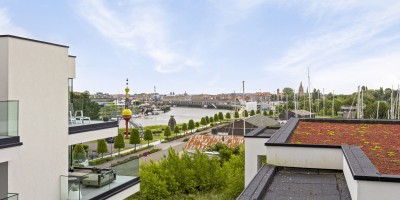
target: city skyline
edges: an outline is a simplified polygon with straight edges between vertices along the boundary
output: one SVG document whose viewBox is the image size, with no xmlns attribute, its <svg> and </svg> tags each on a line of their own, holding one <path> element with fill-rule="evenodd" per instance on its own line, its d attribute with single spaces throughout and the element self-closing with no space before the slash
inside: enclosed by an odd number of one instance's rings
<svg viewBox="0 0 400 200">
<path fill-rule="evenodd" d="M 372 89 L 397 87 L 400 81 L 398 64 L 400 60 L 400 14 L 400 3 L 395 1 L 326 1 L 322 2 L 306 1 L 299 2 L 254 0 L 218 1 L 130 1 L 51 1 L 29 2 L 5 0 L 0 3 L 0 34 L 11 34 L 70 46 L 70 54 L 77 56 L 76 62 L 78 75 L 74 81 L 74 89 L 78 91 L 103 92 L 113 94 L 123 93 L 126 77 L 130 80 L 131 93 L 151 93 L 156 85 L 158 93 L 167 94 L 171 92 L 197 94 L 241 93 L 242 80 L 246 81 L 246 92 L 253 93 L 261 91 L 273 92 L 286 87 L 297 89 L 302 80 L 305 90 L 307 86 L 307 68 L 310 68 L 311 88 L 325 89 L 325 93 L 333 92 L 344 94 L 355 92 L 358 85 L 365 85 Z"/>
</svg>

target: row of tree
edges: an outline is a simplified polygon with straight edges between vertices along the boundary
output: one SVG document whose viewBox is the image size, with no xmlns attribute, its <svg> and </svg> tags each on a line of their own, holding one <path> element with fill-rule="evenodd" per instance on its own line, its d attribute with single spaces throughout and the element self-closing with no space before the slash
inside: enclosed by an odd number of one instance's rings
<svg viewBox="0 0 400 200">
<path fill-rule="evenodd" d="M 319 89 L 314 89 L 312 93 L 310 94 L 311 98 L 309 98 L 308 94 L 304 94 L 300 95 L 296 94 L 296 100 L 293 89 L 289 88 L 284 88 L 283 91 L 284 96 L 281 100 L 286 101 L 286 97 L 288 100 L 288 104 L 287 106 L 289 110 L 295 110 L 295 102 L 297 102 L 297 109 L 310 110 L 310 99 L 311 101 L 311 110 L 319 115 L 323 115 L 336 116 L 339 110 L 340 112 L 341 106 L 353 106 L 354 109 L 357 104 L 357 100 L 358 92 L 355 92 L 349 95 L 335 95 L 332 93 L 324 94 L 323 95 Z M 382 88 L 375 90 L 362 86 L 361 89 L 363 93 L 363 102 L 365 106 L 363 116 L 364 114 L 364 118 L 376 118 L 378 115 L 378 118 L 387 118 L 388 114 L 388 111 L 390 107 L 391 97 L 395 98 L 397 95 L 397 91 L 389 88 L 384 89 Z M 286 112 L 286 104 L 282 104 L 277 107 L 277 112 L 282 113 Z M 377 113 L 378 107 L 378 100 L 379 102 L 379 113 Z"/>
<path fill-rule="evenodd" d="M 198 150 L 193 156 L 189 155 L 185 150 L 180 157 L 171 147 L 167 157 L 158 162 L 151 161 L 147 164 L 140 165 L 141 188 L 140 195 L 143 199 L 165 199 L 175 197 L 179 198 L 179 195 L 186 194 L 203 193 L 211 191 L 219 191 L 223 193 L 224 199 L 234 199 L 240 194 L 244 187 L 244 153 L 242 149 L 237 155 L 231 154 L 228 160 L 222 161 L 217 157 L 211 158 Z"/>
</svg>

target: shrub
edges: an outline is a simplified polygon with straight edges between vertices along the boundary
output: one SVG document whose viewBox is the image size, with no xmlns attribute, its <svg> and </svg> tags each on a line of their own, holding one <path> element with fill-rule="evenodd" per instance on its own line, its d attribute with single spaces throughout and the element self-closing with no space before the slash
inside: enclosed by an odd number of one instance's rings
<svg viewBox="0 0 400 200">
<path fill-rule="evenodd" d="M 86 153 L 82 144 L 79 144 L 75 145 L 73 152 L 73 159 L 76 160 L 86 160 Z"/>
<path fill-rule="evenodd" d="M 109 152 L 108 151 L 108 149 L 107 144 L 105 139 L 99 139 L 97 142 L 97 153 L 101 153 L 103 159 L 104 152 L 105 153 Z"/>
<path fill-rule="evenodd" d="M 200 124 L 204 126 L 207 125 L 206 119 L 203 117 L 202 116 L 200 123 Z"/>
<path fill-rule="evenodd" d="M 237 111 L 235 111 L 234 118 L 239 118 L 239 112 Z"/>
<path fill-rule="evenodd" d="M 165 136 L 168 138 L 170 135 L 171 137 L 171 130 L 169 126 L 168 126 L 165 128 L 164 135 Z"/>
<path fill-rule="evenodd" d="M 140 132 L 139 134 L 138 128 L 137 130 L 136 128 L 132 130 L 132 134 L 131 134 L 129 142 L 130 144 L 134 144 L 135 145 L 134 149 L 136 150 L 136 145 L 141 143 L 140 136 Z"/>
<path fill-rule="evenodd" d="M 124 138 L 122 134 L 118 134 L 115 139 L 114 142 L 114 148 L 117 148 L 118 150 L 118 156 L 120 153 L 120 149 L 125 148 L 125 143 Z"/>
<path fill-rule="evenodd" d="M 183 123 L 182 127 L 182 131 L 185 132 L 188 130 L 188 127 L 186 123 Z"/>
<path fill-rule="evenodd" d="M 206 124 L 209 124 L 210 123 L 210 119 L 207 115 L 205 118 L 206 122 Z"/>
<path fill-rule="evenodd" d="M 153 135 L 151 130 L 149 129 L 147 129 L 144 134 L 144 140 L 147 140 L 148 141 L 148 145 L 149 145 L 149 141 L 152 140 L 153 140 Z"/>
<path fill-rule="evenodd" d="M 174 132 L 176 135 L 177 138 L 178 134 L 180 131 L 178 126 L 176 126 L 175 125 Z"/>
<path fill-rule="evenodd" d="M 224 116 L 222 112 L 220 112 L 219 111 L 218 116 L 219 121 L 222 121 L 224 118 Z"/>
<path fill-rule="evenodd" d="M 193 120 L 191 120 L 193 119 L 189 120 L 188 125 L 188 129 L 191 130 L 192 133 L 194 128 L 195 128 L 195 124 Z"/>
<path fill-rule="evenodd" d="M 262 111 L 258 110 L 257 109 L 256 114 L 261 114 L 261 112 Z"/>
<path fill-rule="evenodd" d="M 225 116 L 226 119 L 231 119 L 231 117 L 230 112 L 227 112 Z"/>
<path fill-rule="evenodd" d="M 214 118 L 212 117 L 210 117 L 209 120 L 210 123 L 213 123 L 214 122 Z"/>
<path fill-rule="evenodd" d="M 218 114 L 214 114 L 214 122 L 220 121 L 219 120 L 219 118 Z"/>
<path fill-rule="evenodd" d="M 254 116 L 255 115 L 255 111 L 253 110 L 251 110 L 250 115 L 250 116 Z"/>
</svg>

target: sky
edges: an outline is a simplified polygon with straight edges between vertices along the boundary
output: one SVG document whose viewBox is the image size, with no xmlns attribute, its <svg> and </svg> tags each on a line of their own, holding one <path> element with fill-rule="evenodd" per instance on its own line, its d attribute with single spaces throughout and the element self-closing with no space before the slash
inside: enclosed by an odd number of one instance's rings
<svg viewBox="0 0 400 200">
<path fill-rule="evenodd" d="M 358 85 L 365 85 L 369 88 L 390 87 L 397 88 L 400 81 L 400 1 L 394 0 L 371 1 L 367 0 L 326 0 L 322 1 L 306 0 L 291 1 L 287 0 L 158 0 L 89 0 L 49 1 L 0 0 L 0 34 L 11 34 L 70 46 L 69 54 L 77 56 L 76 63 L 76 77 L 74 84 L 74 91 L 106 92 L 112 94 L 124 92 L 125 80 L 129 78 L 131 93 L 153 92 L 156 85 L 156 91 L 162 94 L 180 93 L 199 94 L 204 93 L 211 94 L 241 92 L 245 80 L 245 92 L 274 91 L 279 88 L 290 87 L 297 90 L 301 81 L 307 87 L 309 69 L 311 88 L 324 89 L 325 93 L 346 94 L 356 91 Z"/>
</svg>

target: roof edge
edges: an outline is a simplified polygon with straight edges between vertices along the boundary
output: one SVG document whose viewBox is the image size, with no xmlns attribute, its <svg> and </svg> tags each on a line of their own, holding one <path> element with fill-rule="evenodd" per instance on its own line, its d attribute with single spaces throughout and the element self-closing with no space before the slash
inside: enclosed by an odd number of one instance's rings
<svg viewBox="0 0 400 200">
<path fill-rule="evenodd" d="M 6 37 L 18 39 L 34 42 L 45 44 L 61 47 L 65 48 L 69 48 L 69 46 L 53 43 L 39 40 L 38 40 L 24 37 L 12 35 L 5 34 L 7 35 L 0 35 L 0 38 Z"/>
</svg>

